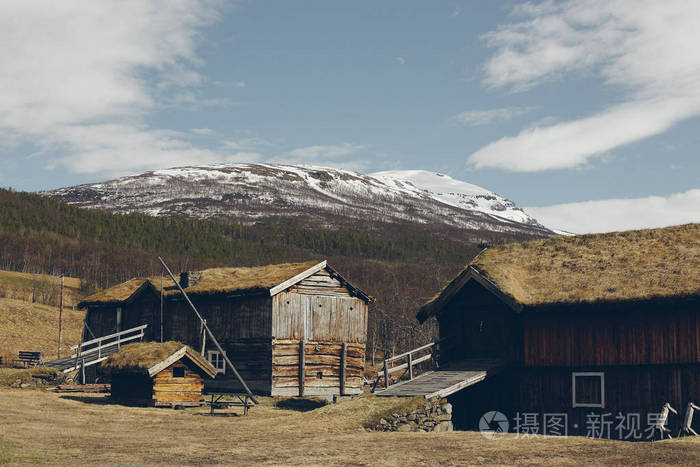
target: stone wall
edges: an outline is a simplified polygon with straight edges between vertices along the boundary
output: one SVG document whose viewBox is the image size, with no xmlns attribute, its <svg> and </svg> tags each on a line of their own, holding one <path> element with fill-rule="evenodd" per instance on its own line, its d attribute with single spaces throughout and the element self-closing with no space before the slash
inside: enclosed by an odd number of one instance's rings
<svg viewBox="0 0 700 467">
<path fill-rule="evenodd" d="M 440 432 L 453 431 L 452 416 L 452 405 L 445 399 L 426 400 L 426 404 L 404 413 L 394 413 L 380 420 L 379 424 L 374 429 L 377 431 L 401 431 L 405 432 L 414 431 L 429 431 Z"/>
</svg>

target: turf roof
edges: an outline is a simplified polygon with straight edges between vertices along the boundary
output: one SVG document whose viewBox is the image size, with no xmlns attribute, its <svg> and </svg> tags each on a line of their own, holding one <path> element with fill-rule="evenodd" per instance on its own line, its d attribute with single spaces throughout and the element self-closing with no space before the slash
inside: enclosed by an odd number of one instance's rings
<svg viewBox="0 0 700 467">
<path fill-rule="evenodd" d="M 464 284 L 470 270 L 484 278 L 508 299 L 523 307 L 563 304 L 628 301 L 678 296 L 700 296 L 700 223 L 665 228 L 572 236 L 560 236 L 539 240 L 495 246 L 484 251 L 468 265 L 462 273 L 422 307 L 418 315 L 421 321 L 437 313 Z"/>
<path fill-rule="evenodd" d="M 188 358 L 203 370 L 211 375 L 215 375 L 216 371 L 208 361 L 190 348 L 179 342 L 171 341 L 162 343 L 150 342 L 136 343 L 125 345 L 117 352 L 109 357 L 100 364 L 102 370 L 108 374 L 123 373 L 148 374 L 149 369 L 162 362 L 185 347 L 184 357 Z"/>
<path fill-rule="evenodd" d="M 285 281 L 317 265 L 318 261 L 298 263 L 286 263 L 273 265 L 252 267 L 220 268 L 215 268 L 199 271 L 201 275 L 198 281 L 193 285 L 184 290 L 191 296 L 201 296 L 225 294 L 242 294 L 263 293 Z M 136 278 L 97 293 L 86 298 L 77 306 L 82 307 L 93 305 L 116 305 L 126 303 L 141 289 L 147 287 L 151 287 L 160 294 L 161 276 L 146 278 Z M 167 278 L 164 282 L 164 293 L 165 297 L 176 296 L 180 293 L 171 279 Z"/>
</svg>

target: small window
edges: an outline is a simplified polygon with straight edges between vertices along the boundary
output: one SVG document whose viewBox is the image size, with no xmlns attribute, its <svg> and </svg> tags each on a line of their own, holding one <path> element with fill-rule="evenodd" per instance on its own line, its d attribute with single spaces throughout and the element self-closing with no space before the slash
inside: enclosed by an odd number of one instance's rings
<svg viewBox="0 0 700 467">
<path fill-rule="evenodd" d="M 579 407 L 597 407 L 601 408 L 605 407 L 605 396 L 604 373 L 600 372 L 576 372 L 572 374 L 572 404 L 574 408 Z"/>
<path fill-rule="evenodd" d="M 208 360 L 216 370 L 216 374 L 225 374 L 226 367 L 226 363 L 224 359 L 222 354 L 216 350 L 209 350 L 207 353 L 207 358 Z"/>
<path fill-rule="evenodd" d="M 183 367 L 174 367 L 173 370 L 173 377 L 178 378 L 184 378 L 185 374 L 185 368 Z"/>
</svg>

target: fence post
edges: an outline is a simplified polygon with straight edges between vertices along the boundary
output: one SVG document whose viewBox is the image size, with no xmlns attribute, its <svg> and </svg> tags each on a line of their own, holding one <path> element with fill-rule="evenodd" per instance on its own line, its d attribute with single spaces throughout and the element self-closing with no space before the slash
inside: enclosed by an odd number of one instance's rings
<svg viewBox="0 0 700 467">
<path fill-rule="evenodd" d="M 413 378 L 413 364 L 412 355 L 409 351 L 408 358 L 408 366 L 409 380 L 412 380 Z"/>
<path fill-rule="evenodd" d="M 389 376 L 387 360 L 385 358 L 384 363 L 383 369 L 384 375 L 384 385 L 385 389 L 388 388 L 388 380 Z"/>
<path fill-rule="evenodd" d="M 340 379 L 340 395 L 345 397 L 345 377 L 346 369 L 347 351 L 346 342 L 343 340 L 341 350 L 341 356 Z"/>
<path fill-rule="evenodd" d="M 305 372 L 305 342 L 302 338 L 299 343 L 299 396 L 304 397 Z"/>
</svg>

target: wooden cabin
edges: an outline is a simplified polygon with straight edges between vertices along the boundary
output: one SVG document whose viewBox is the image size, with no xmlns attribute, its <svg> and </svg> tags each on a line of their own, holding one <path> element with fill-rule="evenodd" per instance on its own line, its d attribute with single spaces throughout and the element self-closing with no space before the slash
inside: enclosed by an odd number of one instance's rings
<svg viewBox="0 0 700 467">
<path fill-rule="evenodd" d="M 136 343 L 126 345 L 100 364 L 100 370 L 111 380 L 111 395 L 114 400 L 125 403 L 137 405 L 151 405 L 159 407 L 194 406 L 202 405 L 204 383 L 205 379 L 213 379 L 216 375 L 216 369 L 200 355 L 189 347 L 177 342 L 161 343 Z"/>
<path fill-rule="evenodd" d="M 277 396 L 318 396 L 351 395 L 362 393 L 369 296 L 349 283 L 324 261 L 320 263 L 296 263 L 244 268 L 219 268 L 180 273 L 180 282 L 226 353 L 250 388 L 258 394 Z M 240 385 L 213 344 L 206 337 L 199 321 L 172 281 L 164 281 L 162 288 L 160 277 L 132 279 L 87 298 L 80 305 L 87 308 L 85 338 L 107 335 L 147 323 L 145 339 L 153 341 L 173 340 L 185 343 L 200 352 L 217 370 L 216 380 L 205 383 L 214 390 L 241 391 Z"/>
<path fill-rule="evenodd" d="M 474 428 L 483 412 L 498 410 L 509 415 L 512 430 L 517 414 L 536 413 L 542 430 L 544 414 L 566 414 L 569 434 L 587 435 L 589 413 L 600 415 L 616 427 L 618 414 L 639 414 L 642 430 L 667 401 L 680 415 L 671 415 L 668 423 L 675 435 L 687 403 L 700 401 L 700 223 L 661 229 L 563 237 L 497 246 L 484 251 L 438 294 L 418 311 L 419 322 L 436 317 L 442 346 L 438 360 L 443 368 L 471 358 L 501 359 L 502 372 L 453 396 L 455 409 L 453 419 L 457 427 Z M 627 432 L 612 429 L 611 438 L 630 439 Z"/>
</svg>

